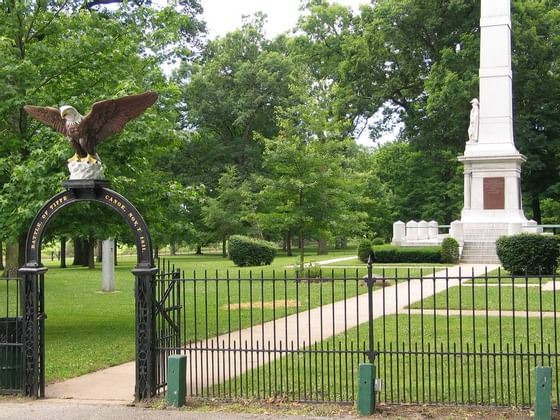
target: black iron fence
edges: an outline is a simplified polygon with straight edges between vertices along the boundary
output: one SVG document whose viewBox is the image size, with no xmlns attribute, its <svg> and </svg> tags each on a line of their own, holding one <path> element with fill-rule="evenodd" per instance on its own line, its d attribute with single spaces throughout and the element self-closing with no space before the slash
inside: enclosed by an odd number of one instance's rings
<svg viewBox="0 0 560 420">
<path fill-rule="evenodd" d="M 15 393 L 22 392 L 23 386 L 23 346 L 22 342 L 23 328 L 22 318 L 20 280 L 14 277 L 0 277 L 0 392 L 5 393 Z"/>
<path fill-rule="evenodd" d="M 184 273 L 169 265 L 161 268 L 154 287 L 154 326 L 156 330 L 157 380 L 160 391 L 165 389 L 165 360 L 171 353 L 187 354 L 187 393 L 193 397 L 273 399 L 295 401 L 353 402 L 357 396 L 357 372 L 359 363 L 373 361 L 382 384 L 377 401 L 392 403 L 435 403 L 531 406 L 535 393 L 534 370 L 535 366 L 552 366 L 553 406 L 559 410 L 559 318 L 560 284 L 556 276 L 512 276 L 499 271 L 490 273 L 476 268 L 466 271 L 413 268 L 375 269 L 370 277 L 364 270 L 333 269 L 306 273 L 298 280 L 290 269 L 284 272 Z M 21 282 L 14 278 L 2 278 L 0 282 L 0 390 L 16 391 L 21 389 L 22 369 Z"/>
<path fill-rule="evenodd" d="M 180 317 L 180 346 L 157 346 L 161 352 L 180 352 L 188 356 L 187 391 L 189 396 L 223 398 L 256 398 L 298 401 L 353 402 L 357 396 L 357 367 L 361 363 L 372 359 L 382 384 L 377 401 L 392 403 L 432 403 L 531 406 L 534 398 L 534 367 L 550 365 L 553 369 L 553 405 L 559 409 L 558 341 L 559 319 L 557 314 L 560 286 L 555 276 L 535 276 L 515 277 L 502 272 L 407 269 L 375 269 L 371 281 L 358 270 L 323 270 L 317 277 L 295 280 L 291 271 L 254 274 L 183 273 L 160 278 L 161 290 L 167 289 L 170 281 L 180 283 L 180 293 L 172 306 L 182 308 L 174 315 Z"/>
</svg>

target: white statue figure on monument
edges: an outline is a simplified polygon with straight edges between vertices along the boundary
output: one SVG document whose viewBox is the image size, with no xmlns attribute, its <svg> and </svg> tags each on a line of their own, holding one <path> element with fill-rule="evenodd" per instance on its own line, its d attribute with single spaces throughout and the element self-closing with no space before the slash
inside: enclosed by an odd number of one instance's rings
<svg viewBox="0 0 560 420">
<path fill-rule="evenodd" d="M 469 126 L 468 131 L 469 142 L 478 142 L 479 124 L 479 102 L 477 98 L 471 99 L 472 108 L 470 114 L 470 122 Z"/>
</svg>

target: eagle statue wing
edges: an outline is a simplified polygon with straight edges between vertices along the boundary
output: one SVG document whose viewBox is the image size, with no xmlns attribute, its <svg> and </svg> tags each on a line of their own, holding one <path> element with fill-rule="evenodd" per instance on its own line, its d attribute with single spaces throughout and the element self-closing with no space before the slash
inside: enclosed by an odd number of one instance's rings
<svg viewBox="0 0 560 420">
<path fill-rule="evenodd" d="M 33 117 L 43 123 L 49 126 L 58 132 L 63 134 L 67 134 L 66 128 L 66 124 L 64 118 L 62 118 L 58 109 L 51 107 L 43 107 L 39 106 L 25 105 L 24 110 Z"/>
<path fill-rule="evenodd" d="M 88 138 L 98 144 L 106 138 L 121 131 L 128 122 L 142 114 L 148 107 L 155 103 L 158 97 L 157 92 L 146 92 L 142 94 L 128 96 L 120 98 L 101 101 L 94 104 L 90 112 L 85 118 L 84 122 L 88 132 Z"/>
</svg>

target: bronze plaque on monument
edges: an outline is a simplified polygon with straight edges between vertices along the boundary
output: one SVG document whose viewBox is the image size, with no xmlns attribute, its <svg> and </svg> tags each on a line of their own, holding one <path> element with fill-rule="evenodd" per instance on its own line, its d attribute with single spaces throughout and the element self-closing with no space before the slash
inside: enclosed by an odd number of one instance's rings
<svg viewBox="0 0 560 420">
<path fill-rule="evenodd" d="M 483 178 L 483 189 L 484 209 L 505 209 L 505 179 L 502 177 L 493 177 L 491 178 Z"/>
</svg>

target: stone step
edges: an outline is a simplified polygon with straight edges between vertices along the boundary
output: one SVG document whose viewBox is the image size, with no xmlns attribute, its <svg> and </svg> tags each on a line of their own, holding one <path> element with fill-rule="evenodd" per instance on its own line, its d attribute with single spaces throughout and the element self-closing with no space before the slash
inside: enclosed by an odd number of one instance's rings
<svg viewBox="0 0 560 420">
<path fill-rule="evenodd" d="M 468 263 L 501 263 L 496 253 L 495 244 L 495 240 L 486 240 L 484 241 L 479 239 L 478 241 L 465 241 L 461 257 L 461 262 Z"/>
</svg>

